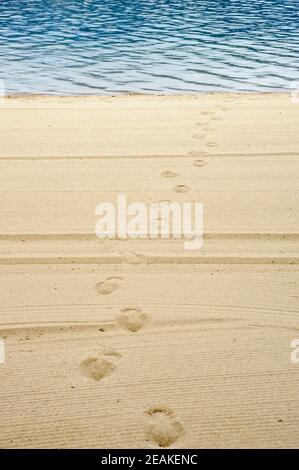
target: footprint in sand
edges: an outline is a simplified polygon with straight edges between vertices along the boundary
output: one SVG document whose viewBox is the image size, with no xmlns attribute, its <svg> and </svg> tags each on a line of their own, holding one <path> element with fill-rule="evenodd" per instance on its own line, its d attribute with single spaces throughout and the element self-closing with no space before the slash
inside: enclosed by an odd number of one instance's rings
<svg viewBox="0 0 299 470">
<path fill-rule="evenodd" d="M 136 332 L 143 328 L 145 323 L 147 320 L 147 316 L 143 313 L 141 309 L 137 308 L 125 308 L 121 310 L 116 319 L 119 325 L 123 328 L 132 332 Z"/>
<path fill-rule="evenodd" d="M 163 171 L 161 174 L 162 177 L 169 178 L 174 178 L 178 176 L 179 176 L 178 173 L 168 170 L 167 171 Z"/>
<path fill-rule="evenodd" d="M 200 140 L 205 138 L 206 136 L 206 134 L 205 133 L 201 133 L 199 134 L 193 135 L 193 138 L 200 139 Z"/>
<path fill-rule="evenodd" d="M 151 408 L 146 411 L 146 417 L 147 421 L 146 426 L 146 431 L 149 438 L 156 444 L 160 447 L 167 447 L 175 443 L 184 431 L 183 427 L 176 417 L 174 413 L 171 409 L 164 407 L 158 407 L 154 408 Z"/>
<path fill-rule="evenodd" d="M 207 142 L 206 145 L 211 148 L 216 147 L 219 145 L 215 142 Z"/>
<path fill-rule="evenodd" d="M 193 161 L 193 166 L 198 167 L 203 167 L 207 165 L 207 162 L 201 159 L 198 159 Z"/>
<path fill-rule="evenodd" d="M 189 187 L 185 185 L 181 185 L 183 184 L 179 185 L 178 185 L 174 187 L 174 191 L 178 192 L 179 193 L 185 193 L 189 191 Z"/>
<path fill-rule="evenodd" d="M 101 357 L 89 357 L 82 361 L 80 365 L 81 373 L 85 376 L 93 380 L 98 381 L 113 371 L 121 355 L 113 351 L 105 352 Z"/>
<path fill-rule="evenodd" d="M 112 276 L 107 278 L 103 281 L 99 282 L 95 285 L 95 289 L 98 294 L 106 295 L 110 294 L 116 290 L 120 285 L 120 281 L 124 280 L 123 279 L 122 277 L 118 276 Z"/>
</svg>

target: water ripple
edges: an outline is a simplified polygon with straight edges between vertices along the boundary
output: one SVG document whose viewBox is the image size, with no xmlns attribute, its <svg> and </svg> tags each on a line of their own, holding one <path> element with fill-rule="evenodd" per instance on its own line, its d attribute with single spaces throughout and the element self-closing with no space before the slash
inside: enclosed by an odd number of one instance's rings
<svg viewBox="0 0 299 470">
<path fill-rule="evenodd" d="M 289 89 L 292 82 L 299 79 L 299 17 L 298 0 L 116 0 L 0 0 L 0 78 L 5 81 L 7 93 L 104 94 L 127 92 L 187 92 L 233 90 L 238 91 L 272 91 Z"/>
</svg>

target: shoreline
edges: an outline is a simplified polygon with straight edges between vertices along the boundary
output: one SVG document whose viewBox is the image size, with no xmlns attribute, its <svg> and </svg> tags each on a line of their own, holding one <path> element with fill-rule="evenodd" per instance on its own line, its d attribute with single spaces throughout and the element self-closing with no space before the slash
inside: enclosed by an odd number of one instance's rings
<svg viewBox="0 0 299 470">
<path fill-rule="evenodd" d="M 268 91 L 243 91 L 245 92 L 237 91 L 213 91 L 191 92 L 185 92 L 181 91 L 172 93 L 159 92 L 161 93 L 124 92 L 104 94 L 97 93 L 79 94 L 42 93 L 34 93 L 28 92 L 12 93 L 5 95 L 2 99 L 37 98 L 75 98 L 73 99 L 88 98 L 92 99 L 95 98 L 141 97 L 157 98 L 160 97 L 196 97 L 204 95 L 221 96 L 229 95 L 238 96 L 252 96 L 259 95 L 263 96 L 276 95 L 282 95 L 291 94 L 292 89 L 284 89 L 286 90 Z"/>
</svg>

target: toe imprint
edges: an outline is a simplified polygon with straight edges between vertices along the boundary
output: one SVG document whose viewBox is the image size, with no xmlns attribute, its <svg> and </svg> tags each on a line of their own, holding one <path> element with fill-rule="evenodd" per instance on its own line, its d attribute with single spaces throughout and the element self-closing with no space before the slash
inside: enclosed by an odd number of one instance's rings
<svg viewBox="0 0 299 470">
<path fill-rule="evenodd" d="M 176 417 L 172 410 L 168 408 L 160 407 L 155 408 L 151 408 L 146 411 L 147 424 L 146 429 L 148 435 L 150 439 L 156 443 L 160 447 L 167 447 L 175 443 L 184 431 L 183 427 Z"/>
</svg>

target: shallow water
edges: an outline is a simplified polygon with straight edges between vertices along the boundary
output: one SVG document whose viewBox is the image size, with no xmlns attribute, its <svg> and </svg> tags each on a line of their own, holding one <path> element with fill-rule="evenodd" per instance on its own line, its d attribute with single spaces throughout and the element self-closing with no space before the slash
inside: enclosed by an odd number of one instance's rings
<svg viewBox="0 0 299 470">
<path fill-rule="evenodd" d="M 0 0 L 0 77 L 4 82 L 7 93 L 27 92 L 32 93 L 85 94 L 106 94 L 122 92 L 163 92 L 167 93 L 209 91 L 267 91 L 289 89 L 299 77 L 299 15 L 298 0 L 174 0 L 19 0 Z"/>
</svg>

